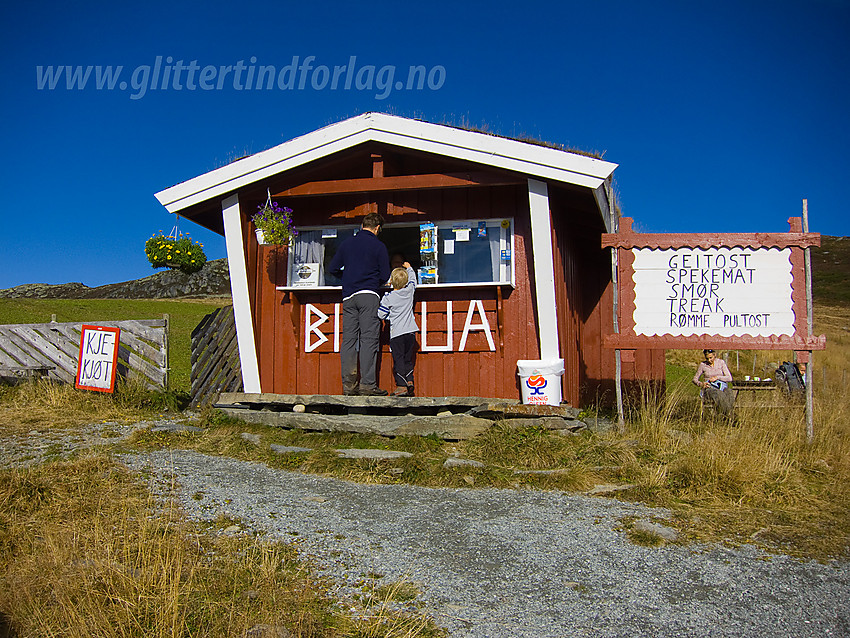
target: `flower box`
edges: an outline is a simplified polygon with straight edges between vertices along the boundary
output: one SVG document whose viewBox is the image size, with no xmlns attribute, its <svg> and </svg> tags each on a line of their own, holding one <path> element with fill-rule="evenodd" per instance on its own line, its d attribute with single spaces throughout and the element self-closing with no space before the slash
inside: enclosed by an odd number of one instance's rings
<svg viewBox="0 0 850 638">
<path fill-rule="evenodd" d="M 292 238 L 299 234 L 292 223 L 292 210 L 287 207 L 280 207 L 277 203 L 269 200 L 265 204 L 258 206 L 258 211 L 252 218 L 256 231 L 257 241 L 262 245 L 288 246 Z"/>
</svg>

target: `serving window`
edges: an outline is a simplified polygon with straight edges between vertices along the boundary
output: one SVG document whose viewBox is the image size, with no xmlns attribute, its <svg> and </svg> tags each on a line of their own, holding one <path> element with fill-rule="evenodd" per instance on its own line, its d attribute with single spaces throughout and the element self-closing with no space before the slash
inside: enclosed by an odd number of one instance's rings
<svg viewBox="0 0 850 638">
<path fill-rule="evenodd" d="M 327 267 L 331 262 L 340 244 L 358 232 L 360 226 L 342 226 L 340 227 L 326 227 L 300 228 L 290 247 L 287 286 L 299 288 L 341 287 L 341 280 L 327 271 Z"/>
<path fill-rule="evenodd" d="M 400 266 L 403 261 L 409 261 L 418 274 L 421 286 L 435 287 L 448 286 L 514 284 L 513 251 L 513 219 L 481 219 L 472 220 L 390 224 L 384 226 L 379 238 L 386 244 L 392 267 Z M 326 270 L 341 243 L 361 230 L 357 225 L 300 228 L 290 248 L 287 284 L 281 288 L 289 289 L 332 288 L 341 286 L 341 281 Z"/>
</svg>

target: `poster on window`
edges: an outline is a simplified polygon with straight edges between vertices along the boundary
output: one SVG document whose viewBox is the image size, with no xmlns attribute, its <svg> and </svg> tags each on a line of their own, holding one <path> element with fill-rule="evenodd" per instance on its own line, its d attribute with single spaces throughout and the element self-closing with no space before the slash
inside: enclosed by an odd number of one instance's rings
<svg viewBox="0 0 850 638">
<path fill-rule="evenodd" d="M 634 261 L 635 305 L 634 315 L 635 333 L 639 335 L 714 335 L 731 337 L 748 335 L 766 337 L 783 335 L 794 336 L 794 315 L 792 300 L 792 280 L 791 249 L 763 248 L 721 248 L 691 248 L 661 249 L 633 248 Z"/>
<path fill-rule="evenodd" d="M 114 391 L 120 332 L 119 328 L 88 325 L 82 325 L 81 330 L 81 336 L 78 368 L 75 386 L 80 389 L 112 393 Z"/>
</svg>

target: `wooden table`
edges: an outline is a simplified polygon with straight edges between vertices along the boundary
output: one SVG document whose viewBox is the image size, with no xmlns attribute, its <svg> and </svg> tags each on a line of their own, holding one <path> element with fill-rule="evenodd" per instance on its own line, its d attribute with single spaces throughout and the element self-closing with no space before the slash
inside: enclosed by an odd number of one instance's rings
<svg viewBox="0 0 850 638">
<path fill-rule="evenodd" d="M 735 393 L 735 405 L 744 407 L 756 404 L 749 402 L 739 405 L 738 400 L 741 392 L 752 392 L 752 397 L 754 400 L 756 396 L 769 396 L 773 398 L 778 387 L 773 379 L 765 379 L 757 381 L 753 380 L 748 381 L 742 380 L 733 380 L 731 386 Z M 772 393 L 769 395 L 760 394 L 766 391 Z M 777 407 L 775 406 L 764 406 L 767 407 Z"/>
<path fill-rule="evenodd" d="M 758 381 L 752 380 L 747 381 L 745 380 L 732 380 L 732 388 L 736 390 L 775 390 L 777 387 L 773 379 L 763 379 Z"/>
</svg>

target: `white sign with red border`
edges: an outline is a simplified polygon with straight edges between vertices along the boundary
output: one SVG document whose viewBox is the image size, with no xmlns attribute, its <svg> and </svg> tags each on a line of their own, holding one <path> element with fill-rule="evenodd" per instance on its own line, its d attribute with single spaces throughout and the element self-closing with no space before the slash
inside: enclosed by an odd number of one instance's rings
<svg viewBox="0 0 850 638">
<path fill-rule="evenodd" d="M 82 325 L 81 332 L 80 351 L 78 369 L 76 380 L 76 388 L 110 393 L 114 391 L 120 332 L 120 328 L 89 325 Z"/>
<path fill-rule="evenodd" d="M 708 334 L 729 337 L 748 335 L 763 337 L 775 335 L 793 336 L 795 332 L 792 293 L 793 277 L 790 248 L 697 248 L 682 247 L 673 249 L 634 248 L 633 276 L 635 293 L 634 330 L 637 335 L 699 335 Z"/>
</svg>

